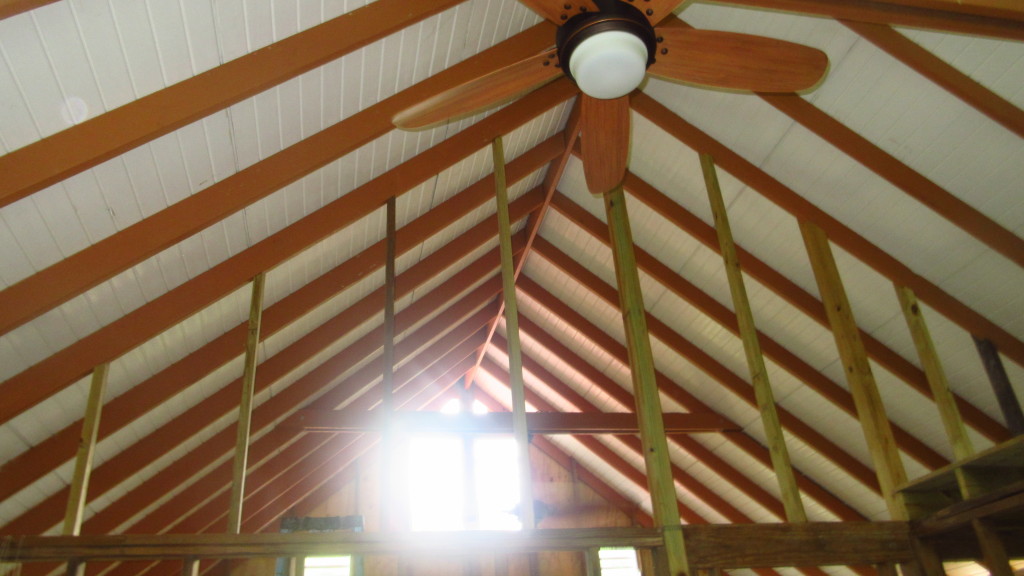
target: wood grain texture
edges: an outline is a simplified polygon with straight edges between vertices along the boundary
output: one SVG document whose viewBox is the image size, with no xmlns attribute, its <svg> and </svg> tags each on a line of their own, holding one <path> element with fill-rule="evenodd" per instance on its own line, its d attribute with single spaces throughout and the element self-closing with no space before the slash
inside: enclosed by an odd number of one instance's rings
<svg viewBox="0 0 1024 576">
<path fill-rule="evenodd" d="M 628 161 L 630 132 L 629 103 L 628 96 L 610 100 L 599 99 L 580 94 L 582 122 L 581 147 L 584 172 L 588 188 L 592 194 L 599 195 L 610 192 L 622 183 L 625 176 Z"/>
</svg>

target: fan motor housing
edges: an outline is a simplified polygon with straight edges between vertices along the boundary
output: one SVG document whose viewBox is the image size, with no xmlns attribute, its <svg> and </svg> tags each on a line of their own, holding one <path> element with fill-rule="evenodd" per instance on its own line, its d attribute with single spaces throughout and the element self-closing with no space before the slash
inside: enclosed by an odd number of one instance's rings
<svg viewBox="0 0 1024 576">
<path fill-rule="evenodd" d="M 607 31 L 617 31 L 626 32 L 639 38 L 647 48 L 648 59 L 646 65 L 648 67 L 655 62 L 657 40 L 655 31 L 644 14 L 632 5 L 616 0 L 596 1 L 601 10 L 594 12 L 582 12 L 568 19 L 556 32 L 556 47 L 559 61 L 563 71 L 571 80 L 576 81 L 573 77 L 569 65 L 573 52 L 583 41 Z"/>
</svg>

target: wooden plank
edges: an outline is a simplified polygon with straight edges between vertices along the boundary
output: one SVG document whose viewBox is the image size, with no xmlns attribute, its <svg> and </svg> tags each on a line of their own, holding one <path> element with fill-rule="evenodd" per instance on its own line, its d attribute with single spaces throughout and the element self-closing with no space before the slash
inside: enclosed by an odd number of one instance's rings
<svg viewBox="0 0 1024 576">
<path fill-rule="evenodd" d="M 0 206 L 8 204 L 129 150 L 367 45 L 457 4 L 462 0 L 425 0 L 411 5 L 403 0 L 385 0 L 359 10 L 355 10 L 132 102 L 8 154 L 0 158 L 0 172 L 6 175 L 0 183 Z"/>
<path fill-rule="evenodd" d="M 10 542 L 9 550 L 23 562 L 60 561 L 76 557 L 85 560 L 126 560 L 198 558 L 251 558 L 310 555 L 371 554 L 453 555 L 536 552 L 556 550 L 582 550 L 595 546 L 617 546 L 650 547 L 662 544 L 658 530 L 638 528 L 576 528 L 568 530 L 497 531 L 390 533 L 348 532 L 279 534 L 273 533 L 230 535 L 226 534 L 125 535 L 64 537 L 33 536 L 19 539 L 3 536 L 4 545 Z"/>
<path fill-rule="evenodd" d="M 895 520 L 908 520 L 906 507 L 896 489 L 905 483 L 907 478 L 862 342 L 829 244 L 829 240 L 824 231 L 813 223 L 800 221 L 800 228 L 823 303 L 828 314 L 836 343 L 869 450 L 890 515 Z"/>
<path fill-rule="evenodd" d="M 1008 441 L 989 448 L 911 481 L 898 488 L 902 492 L 918 492 L 956 490 L 957 482 L 954 472 L 960 468 L 980 470 L 991 470 L 996 474 L 1008 474 L 1010 471 L 1024 469 L 1024 436 L 1018 436 Z"/>
<path fill-rule="evenodd" d="M 247 468 L 253 406 L 255 394 L 255 381 L 265 285 L 265 273 L 260 272 L 253 280 L 243 371 L 234 457 L 233 476 L 227 529 L 228 533 L 237 534 L 241 525 L 245 480 Z"/>
<path fill-rule="evenodd" d="M 878 47 L 1000 124 L 1020 137 L 1024 137 L 1024 111 L 917 44 L 889 26 L 844 20 L 843 24 Z"/>
<path fill-rule="evenodd" d="M 69 490 L 62 534 L 74 536 L 79 535 L 88 493 L 88 485 L 91 474 L 103 404 L 109 368 L 109 364 L 102 364 L 94 369 L 78 448 L 72 480 Z M 76 565 L 75 569 L 81 569 L 82 565 Z"/>
<path fill-rule="evenodd" d="M 519 503 L 521 520 L 524 530 L 530 530 L 536 527 L 533 505 L 532 477 L 529 454 L 529 432 L 527 427 L 525 397 L 525 384 L 523 379 L 521 347 L 519 339 L 518 310 L 515 284 L 516 280 L 511 243 L 511 228 L 508 205 L 508 193 L 506 185 L 505 160 L 501 136 L 492 141 L 492 153 L 498 221 L 498 233 L 500 252 L 503 301 L 512 398 L 512 425 L 517 451 L 520 499 Z"/>
<path fill-rule="evenodd" d="M 385 265 L 384 332 L 382 358 L 383 369 L 381 386 L 382 390 L 380 411 L 388 417 L 392 415 L 394 408 L 393 396 L 394 387 L 395 311 L 396 287 L 395 269 L 396 249 L 396 197 L 391 195 L 386 202 L 386 244 Z M 398 529 L 399 521 L 396 514 L 397 507 L 393 505 L 396 500 L 395 479 L 392 470 L 395 451 L 394 438 L 389 429 L 385 429 L 381 442 L 381 452 L 379 482 L 380 497 L 379 501 L 381 526 L 390 529 Z"/>
<path fill-rule="evenodd" d="M 954 457 L 958 460 L 970 457 L 974 452 L 973 444 L 968 436 L 940 360 L 936 351 L 926 323 L 913 291 L 906 287 L 895 285 L 896 293 L 928 382 L 948 439 L 953 449 Z"/>
<path fill-rule="evenodd" d="M 706 154 L 700 154 L 700 160 L 729 285 L 741 338 L 757 403 L 782 500 L 785 507 L 787 520 L 791 522 L 806 522 L 807 518 L 796 482 L 777 411 L 769 377 L 761 351 L 758 335 L 746 290 L 724 200 L 720 189 L 713 158 Z"/>
<path fill-rule="evenodd" d="M 1024 343 L 933 284 L 817 207 L 789 188 L 645 94 L 636 92 L 630 101 L 634 109 L 691 148 L 711 154 L 722 168 L 798 219 L 812 222 L 823 229 L 832 241 L 895 283 L 911 288 L 920 299 L 971 333 L 989 338 L 998 345 L 1002 353 L 1024 366 Z M 966 421 L 984 435 L 997 442 L 1007 439 L 1011 436 L 1003 426 L 970 404 L 961 401 L 960 409 Z"/>
<path fill-rule="evenodd" d="M 0 0 L 0 19 L 7 18 L 25 12 L 56 2 L 58 0 Z"/>
<path fill-rule="evenodd" d="M 975 14 L 956 13 L 952 11 L 934 9 L 891 2 L 876 0 L 726 0 L 731 4 L 778 10 L 790 11 L 849 20 L 939 30 L 950 32 L 995 37 L 1018 40 L 1024 39 L 1024 28 L 1016 21 Z"/>
<path fill-rule="evenodd" d="M 397 112 L 420 100 L 425 95 L 478 74 L 480 69 L 511 58 L 530 56 L 550 44 L 551 30 L 549 25 L 538 25 L 357 113 L 136 223 L 121 230 L 7 288 L 0 292 L 0 335 L 219 221 L 392 130 L 390 119 Z M 352 215 L 339 222 L 350 221 L 379 207 L 388 196 L 408 190 L 450 164 L 488 144 L 496 135 L 510 132 L 527 120 L 575 94 L 576 87 L 565 78 L 530 93 L 504 109 L 404 163 L 401 170 L 390 170 L 374 181 L 387 187 L 373 194 L 349 192 L 342 200 Z M 260 271 L 273 268 L 267 265 L 246 274 L 246 280 Z M 322 218 L 329 210 L 325 207 L 313 214 Z"/>
<path fill-rule="evenodd" d="M 911 558 L 908 525 L 902 522 L 816 523 L 799 524 L 747 524 L 692 526 L 684 527 L 694 564 L 702 568 L 721 568 L 841 565 L 892 562 L 905 562 Z"/>
<path fill-rule="evenodd" d="M 513 430 L 513 414 L 509 412 L 446 414 L 438 412 L 401 412 L 388 417 L 375 411 L 362 413 L 348 413 L 343 417 L 337 410 L 299 410 L 278 426 L 296 428 L 311 432 L 381 432 L 394 423 L 406 430 L 443 433 L 508 434 Z M 640 430 L 634 413 L 571 412 L 528 412 L 525 416 L 530 434 L 560 434 L 587 435 L 600 434 L 638 434 Z M 666 434 L 684 434 L 700 432 L 740 431 L 738 426 L 713 413 L 665 413 L 663 417 Z"/>
<path fill-rule="evenodd" d="M 671 466 L 662 418 L 662 412 L 639 279 L 623 189 L 619 187 L 603 196 L 609 227 L 622 315 L 625 329 L 636 411 L 640 426 L 648 488 L 652 502 L 655 527 L 670 529 L 665 533 L 664 545 L 670 574 L 692 574 L 682 533 L 676 529 L 680 524 L 675 488 L 671 473 Z"/>
<path fill-rule="evenodd" d="M 994 526 L 989 520 L 981 518 L 974 518 L 971 523 L 983 553 L 984 564 L 992 576 L 1014 576 L 1014 569 L 1010 564 L 1009 558 L 999 535 Z"/>
<path fill-rule="evenodd" d="M 1024 413 L 1013 389 L 999 355 L 999 351 L 991 340 L 972 335 L 975 344 L 1004 418 L 1011 433 L 1016 436 L 1024 434 Z"/>
</svg>

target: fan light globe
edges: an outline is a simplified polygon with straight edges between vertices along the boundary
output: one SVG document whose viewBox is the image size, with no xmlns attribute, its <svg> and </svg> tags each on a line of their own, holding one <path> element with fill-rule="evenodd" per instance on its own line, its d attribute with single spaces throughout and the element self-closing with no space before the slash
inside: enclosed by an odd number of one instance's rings
<svg viewBox="0 0 1024 576">
<path fill-rule="evenodd" d="M 644 79 L 648 58 L 647 48 L 642 40 L 635 35 L 624 31 L 610 30 L 595 35 L 582 41 L 572 52 L 569 65 L 572 76 L 581 90 L 589 96 L 600 99 L 614 99 L 626 95 L 636 88 Z"/>
</svg>

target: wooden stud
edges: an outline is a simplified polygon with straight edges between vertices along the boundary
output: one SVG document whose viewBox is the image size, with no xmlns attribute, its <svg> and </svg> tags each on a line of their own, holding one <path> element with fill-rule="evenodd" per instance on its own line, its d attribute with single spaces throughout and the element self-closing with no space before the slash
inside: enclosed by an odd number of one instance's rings
<svg viewBox="0 0 1024 576">
<path fill-rule="evenodd" d="M 974 449 L 962 420 L 943 368 L 936 352 L 930 333 L 915 295 L 912 290 L 904 286 L 895 285 L 896 293 L 937 407 L 948 438 L 953 449 L 954 457 L 959 460 L 973 455 Z"/>
<path fill-rule="evenodd" d="M 94 369 L 76 459 L 75 467 L 69 494 L 63 528 L 63 534 L 75 536 L 79 535 L 88 492 L 88 487 L 96 445 L 109 368 L 109 364 L 101 364 Z"/>
<path fill-rule="evenodd" d="M 651 496 L 655 525 L 663 530 L 669 570 L 672 575 L 692 574 L 680 525 L 678 504 L 661 413 L 661 406 L 647 326 L 646 318 L 623 190 L 621 186 L 603 196 L 609 226 L 622 314 L 626 336 L 637 417 L 641 428 L 641 436 L 649 492 Z"/>
<path fill-rule="evenodd" d="M 392 196 L 387 199 L 385 211 L 386 229 L 384 327 L 384 338 L 382 354 L 383 371 L 382 376 L 382 396 L 380 410 L 388 417 L 393 413 L 395 326 L 396 277 L 395 270 L 396 248 L 396 197 Z M 386 428 L 381 439 L 380 478 L 380 515 L 382 526 L 386 529 L 396 530 L 399 526 L 399 520 L 395 514 L 396 508 L 391 505 L 398 490 L 392 470 L 395 445 L 395 440 L 390 430 Z"/>
<path fill-rule="evenodd" d="M 799 492 L 776 408 L 773 392 L 762 354 L 752 312 L 746 290 L 724 200 L 720 189 L 713 158 L 706 154 L 700 154 L 700 160 L 734 306 L 753 386 L 782 500 L 788 522 L 806 522 L 807 518 Z"/>
<path fill-rule="evenodd" d="M 509 217 L 504 155 L 501 136 L 493 141 L 492 148 L 498 221 L 506 336 L 508 343 L 509 370 L 513 403 L 513 435 L 517 444 L 521 519 L 524 529 L 531 530 L 536 526 L 533 504 L 532 478 L 529 457 L 529 443 L 525 407 L 525 386 L 523 378 L 521 350 L 519 339 L 518 309 L 515 291 L 515 275 L 511 239 L 511 227 Z"/>
<path fill-rule="evenodd" d="M 1013 390 L 995 344 L 990 340 L 972 335 L 976 346 L 1009 430 L 1014 436 L 1024 434 L 1024 414 Z"/>
<path fill-rule="evenodd" d="M 982 551 L 985 566 L 990 572 L 991 576 L 1014 576 L 1014 571 L 1010 564 L 1008 555 L 1004 547 L 1000 536 L 990 520 L 976 517 L 971 523 L 980 545 Z"/>
<path fill-rule="evenodd" d="M 862 342 L 825 232 L 816 225 L 807 221 L 799 221 L 800 228 L 823 303 L 828 314 L 833 333 L 839 353 L 881 488 L 891 516 L 895 520 L 906 520 L 908 516 L 902 497 L 895 490 L 906 482 L 907 478 Z"/>
<path fill-rule="evenodd" d="M 233 472 L 233 479 L 228 520 L 228 533 L 235 534 L 240 532 L 242 517 L 242 502 L 244 495 L 244 485 L 247 466 L 253 402 L 255 394 L 255 378 L 262 312 L 265 281 L 265 273 L 260 273 L 253 279 L 249 321 L 246 344 L 241 397 L 239 412 Z"/>
<path fill-rule="evenodd" d="M 586 576 L 601 576 L 602 572 L 599 554 L 600 549 L 596 547 L 588 548 L 583 552 L 585 561 L 585 568 Z"/>
</svg>

